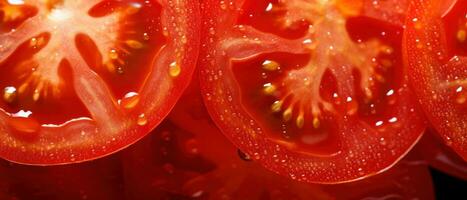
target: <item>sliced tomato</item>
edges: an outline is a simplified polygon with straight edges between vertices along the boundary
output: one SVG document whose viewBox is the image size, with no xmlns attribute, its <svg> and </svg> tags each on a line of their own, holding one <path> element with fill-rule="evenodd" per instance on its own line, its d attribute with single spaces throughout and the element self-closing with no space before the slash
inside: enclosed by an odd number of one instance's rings
<svg viewBox="0 0 467 200">
<path fill-rule="evenodd" d="M 122 200 L 125 198 L 120 183 L 122 180 L 120 164 L 118 157 L 114 156 L 92 162 L 81 164 L 61 166 L 54 166 L 44 167 L 19 165 L 1 160 L 0 167 L 0 199 L 19 200 L 27 199 L 42 200 L 81 199 Z"/>
<path fill-rule="evenodd" d="M 268 169 L 296 180 L 317 183 L 338 183 L 361 179 L 381 172 L 393 165 L 406 154 L 421 136 L 425 125 L 416 108 L 407 84 L 406 74 L 401 57 L 402 26 L 387 17 L 400 15 L 400 10 L 382 4 L 377 8 L 386 12 L 373 12 L 374 6 L 368 6 L 366 1 L 307 1 L 303 0 L 283 1 L 207 1 L 203 2 L 203 35 L 200 65 L 200 78 L 204 98 L 211 116 L 226 136 L 237 146 Z"/>
<path fill-rule="evenodd" d="M 467 160 L 467 38 L 467 1 L 458 0 L 445 1 L 439 0 L 433 0 L 423 1 L 417 0 L 411 2 L 404 42 L 405 47 L 404 54 L 408 63 L 411 82 L 416 95 L 420 100 L 426 114 L 433 125 L 441 136 L 447 145 L 452 147 L 464 160 Z"/>
<path fill-rule="evenodd" d="M 438 134 L 433 130 L 429 130 L 420 141 L 415 148 L 421 158 L 428 162 L 430 166 L 448 174 L 459 178 L 467 181 L 467 162 L 459 156 L 450 148 L 445 145 L 444 144 Z"/>
<path fill-rule="evenodd" d="M 198 6 L 196 1 L 139 0 L 119 1 L 74 1 L 70 0 L 50 1 L 33 0 L 17 1 L 2 1 L 0 7 L 0 84 L 2 94 L 0 105 L 0 157 L 19 163 L 38 165 L 47 165 L 80 162 L 108 155 L 133 143 L 148 133 L 166 116 L 189 83 L 194 69 L 198 51 Z"/>
<path fill-rule="evenodd" d="M 251 200 L 284 199 L 415 199 L 434 199 L 430 176 L 425 164 L 419 162 L 404 160 L 396 167 L 381 175 L 353 183 L 331 186 L 317 185 L 298 182 L 265 170 L 260 164 L 252 161 L 251 157 L 240 151 L 228 141 L 214 125 L 202 104 L 201 95 L 195 90 L 191 93 L 186 93 L 170 115 L 170 121 L 165 122 L 150 136 L 139 142 L 134 146 L 124 151 L 124 168 L 126 180 L 126 187 L 131 188 L 130 199 L 247 199 Z"/>
</svg>

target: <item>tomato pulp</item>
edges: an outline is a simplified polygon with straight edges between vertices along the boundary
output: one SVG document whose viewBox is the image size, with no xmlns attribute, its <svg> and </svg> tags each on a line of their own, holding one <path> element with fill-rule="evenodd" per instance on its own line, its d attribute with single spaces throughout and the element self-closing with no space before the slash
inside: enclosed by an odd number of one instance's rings
<svg viewBox="0 0 467 200">
<path fill-rule="evenodd" d="M 303 0 L 283 1 L 207 1 L 202 2 L 203 16 L 203 34 L 200 64 L 200 78 L 204 98 L 211 116 L 226 136 L 244 152 L 270 170 L 299 181 L 326 183 L 338 183 L 361 179 L 383 171 L 391 166 L 407 153 L 420 137 L 425 127 L 423 120 L 417 111 L 409 89 L 406 71 L 402 63 L 401 45 L 402 41 L 402 20 L 408 1 L 387 1 L 379 6 L 367 1 L 307 1 Z"/>
<path fill-rule="evenodd" d="M 80 162 L 108 155 L 133 143 L 148 133 L 166 116 L 189 83 L 194 69 L 198 51 L 198 2 L 188 1 L 143 1 L 139 0 L 117 1 L 26 0 L 19 2 L 0 1 L 0 84 L 2 95 L 0 102 L 0 157 L 16 162 L 25 164 L 48 165 Z"/>
<path fill-rule="evenodd" d="M 467 1 L 458 0 L 445 1 L 437 0 L 421 1 L 417 0 L 411 2 L 404 42 L 404 54 L 408 66 L 412 86 L 418 99 L 430 121 L 448 146 L 452 147 L 464 160 L 467 160 L 467 41 L 466 37 L 467 27 Z"/>
</svg>

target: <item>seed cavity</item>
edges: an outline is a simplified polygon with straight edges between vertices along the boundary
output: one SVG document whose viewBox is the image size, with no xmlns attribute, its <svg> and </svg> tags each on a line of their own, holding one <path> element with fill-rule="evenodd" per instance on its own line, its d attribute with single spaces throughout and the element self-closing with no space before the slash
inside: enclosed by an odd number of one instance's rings
<svg viewBox="0 0 467 200">
<path fill-rule="evenodd" d="M 356 115 L 360 109 L 359 101 L 353 99 L 358 93 L 353 86 L 349 86 L 347 82 L 337 80 L 337 87 L 342 88 L 346 99 L 334 98 L 330 101 L 323 99 L 320 92 L 322 80 L 326 72 L 330 72 L 335 77 L 352 77 L 354 69 L 358 70 L 360 79 L 359 88 L 363 93 L 363 100 L 367 103 L 372 102 L 375 97 L 373 90 L 377 84 L 385 83 L 386 80 L 381 71 L 387 71 L 395 65 L 391 59 L 395 51 L 394 47 L 383 43 L 377 39 L 370 39 L 366 41 L 359 40 L 355 41 L 349 35 L 346 25 L 347 13 L 343 13 L 335 1 L 322 1 L 316 2 L 304 0 L 290 0 L 286 2 L 271 3 L 268 7 L 283 14 L 277 22 L 287 28 L 304 21 L 310 22 L 307 33 L 300 40 L 310 55 L 309 62 L 299 68 L 295 67 L 285 73 L 280 70 L 284 64 L 272 59 L 265 59 L 261 64 L 263 71 L 262 76 L 268 78 L 269 74 L 278 72 L 283 73 L 282 79 L 263 82 L 262 94 L 276 98 L 270 106 L 272 113 L 279 113 L 283 122 L 291 122 L 299 129 L 309 126 L 318 130 L 322 125 L 322 112 L 338 113 L 333 103 L 344 109 L 344 113 L 348 116 Z M 420 20 L 414 19 L 415 25 Z M 304 13 L 303 10 L 311 11 Z"/>
</svg>

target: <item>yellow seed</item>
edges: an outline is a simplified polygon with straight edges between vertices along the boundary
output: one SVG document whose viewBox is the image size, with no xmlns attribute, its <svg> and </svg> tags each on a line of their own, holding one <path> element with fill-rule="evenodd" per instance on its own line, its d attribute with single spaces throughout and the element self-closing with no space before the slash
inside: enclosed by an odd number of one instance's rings
<svg viewBox="0 0 467 200">
<path fill-rule="evenodd" d="M 263 85 L 263 92 L 267 95 L 272 95 L 276 90 L 277 89 L 276 86 L 271 83 L 267 83 Z"/>
<path fill-rule="evenodd" d="M 30 46 L 35 47 L 37 46 L 37 39 L 36 38 L 32 38 L 30 41 Z"/>
<path fill-rule="evenodd" d="M 33 95 L 33 99 L 34 101 L 38 101 L 40 97 L 40 90 L 36 89 L 35 91 L 34 89 Z"/>
<path fill-rule="evenodd" d="M 304 124 L 304 118 L 303 114 L 300 114 L 297 118 L 296 120 L 296 124 L 298 128 L 303 128 Z"/>
<path fill-rule="evenodd" d="M 313 126 L 316 130 L 317 129 L 320 127 L 320 121 L 318 117 L 314 117 L 313 120 Z"/>
<path fill-rule="evenodd" d="M 467 34 L 466 30 L 462 29 L 458 31 L 456 36 L 458 41 L 461 43 L 464 43 L 465 42 L 467 38 Z"/>
<path fill-rule="evenodd" d="M 271 106 L 271 110 L 274 112 L 279 112 L 281 111 L 282 103 L 283 105 L 282 101 L 275 101 Z"/>
<path fill-rule="evenodd" d="M 172 62 L 169 66 L 169 74 L 171 77 L 175 77 L 179 76 L 181 72 L 181 68 L 179 64 L 176 62 Z"/>
<path fill-rule="evenodd" d="M 280 64 L 274 61 L 270 60 L 265 60 L 262 65 L 264 70 L 273 71 L 278 70 L 280 66 Z"/>
<path fill-rule="evenodd" d="M 129 46 L 131 48 L 136 49 L 140 49 L 144 46 L 143 45 L 141 42 L 134 40 L 128 40 L 124 42 L 126 43 L 125 44 Z"/>
<path fill-rule="evenodd" d="M 109 55 L 109 58 L 114 60 L 118 59 L 119 56 L 117 51 L 115 49 L 111 49 L 109 52 L 108 57 Z"/>
<path fill-rule="evenodd" d="M 286 122 L 291 120 L 292 116 L 292 108 L 290 107 L 288 108 L 284 111 L 282 116 L 284 121 L 286 121 Z"/>
<path fill-rule="evenodd" d="M 8 103 L 12 103 L 16 100 L 17 96 L 17 92 L 16 88 L 12 87 L 6 87 L 5 89 L 4 87 L 3 100 Z"/>
</svg>

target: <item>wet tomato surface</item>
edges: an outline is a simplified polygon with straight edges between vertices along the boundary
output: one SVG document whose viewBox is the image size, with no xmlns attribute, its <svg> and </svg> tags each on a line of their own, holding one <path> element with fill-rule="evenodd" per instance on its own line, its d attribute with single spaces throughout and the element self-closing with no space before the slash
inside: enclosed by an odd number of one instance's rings
<svg viewBox="0 0 467 200">
<path fill-rule="evenodd" d="M 422 105 L 428 118 L 442 138 L 446 145 L 450 146 L 465 160 L 467 160 L 467 46 L 466 38 L 467 24 L 467 2 L 462 0 L 456 1 L 434 1 L 413 1 L 411 2 L 404 42 L 405 46 L 406 61 L 408 66 L 412 85 L 421 105 Z"/>
<path fill-rule="evenodd" d="M 355 1 L 356 4 L 337 1 L 313 1 L 296 0 L 292 1 L 203 1 L 203 37 L 200 61 L 200 79 L 205 102 L 213 119 L 227 137 L 242 150 L 271 170 L 296 180 L 317 183 L 338 183 L 359 179 L 376 174 L 390 167 L 406 154 L 421 136 L 425 128 L 425 124 L 417 109 L 408 86 L 407 74 L 403 65 L 401 48 L 403 27 L 398 19 L 402 19 L 408 2 L 402 1 L 396 6 L 390 0 L 381 5 L 372 5 L 365 1 Z"/>
<path fill-rule="evenodd" d="M 198 7 L 196 2 L 188 1 L 84 1 L 71 1 L 65 0 L 53 1 L 28 0 L 24 1 L 0 1 L 0 87 L 2 87 L 0 103 L 0 157 L 19 163 L 42 165 L 60 164 L 80 162 L 101 157 L 121 149 L 133 143 L 145 135 L 158 124 L 166 116 L 190 81 L 194 69 L 198 46 Z"/>
<path fill-rule="evenodd" d="M 454 199 L 467 195 L 463 189 L 467 179 L 466 146 L 466 60 L 467 0 L 194 0 L 0 0 L 0 200 L 290 200 L 321 200 Z"/>
</svg>

